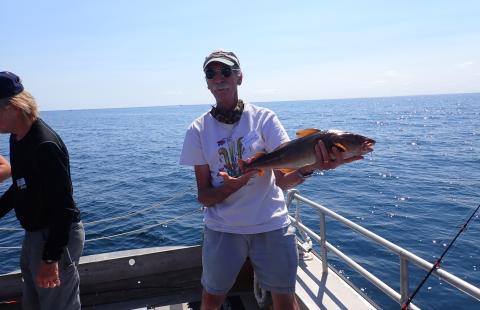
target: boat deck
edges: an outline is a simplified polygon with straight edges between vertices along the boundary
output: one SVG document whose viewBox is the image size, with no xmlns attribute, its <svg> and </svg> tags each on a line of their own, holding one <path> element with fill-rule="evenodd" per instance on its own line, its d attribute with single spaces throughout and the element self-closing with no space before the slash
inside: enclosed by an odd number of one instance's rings
<svg viewBox="0 0 480 310">
<path fill-rule="evenodd" d="M 377 305 L 333 268 L 328 266 L 328 252 L 342 260 L 399 305 L 406 301 L 410 293 L 409 276 L 409 264 L 426 271 L 433 270 L 433 274 L 463 293 L 480 301 L 480 288 L 440 268 L 432 269 L 434 265 L 410 252 L 323 206 L 302 196 L 295 190 L 289 190 L 287 194 L 287 206 L 291 207 L 295 200 L 295 216 L 290 216 L 292 223 L 297 229 L 298 246 L 301 254 L 297 276 L 296 291 L 297 299 L 302 309 L 380 309 Z M 202 291 L 200 280 L 202 270 L 201 259 L 201 246 L 178 246 L 170 247 L 148 248 L 100 254 L 82 257 L 79 266 L 81 281 L 81 297 L 83 309 L 198 309 Z M 327 240 L 325 217 L 328 217 L 344 225 L 360 236 L 364 237 L 385 248 L 399 257 L 400 267 L 399 291 L 384 282 Z M 248 259 L 242 269 L 223 309 L 259 309 L 253 293 L 253 269 Z M 21 309 L 22 280 L 19 272 L 0 275 L 0 309 Z M 320 234 L 301 223 L 301 204 L 311 207 L 319 213 Z M 320 246 L 323 262 L 315 251 L 305 252 L 313 247 L 313 240 Z M 409 308 L 419 310 L 417 306 L 411 303 Z"/>
<path fill-rule="evenodd" d="M 99 305 L 91 307 L 82 307 L 82 309 L 88 309 L 111 310 L 124 309 L 147 310 L 200 310 L 200 294 L 193 294 L 189 298 L 194 301 L 163 305 L 161 300 L 157 301 L 157 302 L 153 299 L 138 300 L 129 302 L 115 303 L 104 305 Z M 221 309 L 226 310 L 260 310 L 256 301 L 252 293 L 242 293 L 228 297 Z M 156 303 L 160 301 L 160 304 Z"/>
<path fill-rule="evenodd" d="M 334 270 L 330 268 L 327 273 L 323 273 L 322 263 L 320 259 L 312 253 L 307 253 L 301 258 L 297 274 L 296 292 L 297 298 L 303 309 L 354 309 L 358 310 L 367 309 L 377 309 L 376 305 L 362 294 L 354 287 Z"/>
<path fill-rule="evenodd" d="M 201 246 L 192 247 L 173 247 L 142 249 L 100 254 L 82 257 L 79 268 L 82 281 L 81 288 L 82 309 L 116 310 L 121 309 L 199 309 L 201 293 L 200 277 L 201 273 Z M 375 306 L 333 270 L 329 268 L 328 273 L 323 273 L 321 261 L 316 255 L 309 253 L 301 257 L 298 271 L 296 293 L 301 309 L 376 309 Z M 223 309 L 259 309 L 253 293 L 253 270 L 248 261 L 243 268 L 225 304 Z M 19 272 L 0 276 L 0 300 L 18 301 L 10 304 L 0 304 L 2 309 L 20 309 L 21 285 L 21 277 Z"/>
</svg>

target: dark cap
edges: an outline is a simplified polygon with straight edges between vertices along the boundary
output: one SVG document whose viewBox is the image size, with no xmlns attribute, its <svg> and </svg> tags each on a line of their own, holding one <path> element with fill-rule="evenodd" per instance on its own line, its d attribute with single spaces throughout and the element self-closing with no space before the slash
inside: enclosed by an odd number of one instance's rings
<svg viewBox="0 0 480 310">
<path fill-rule="evenodd" d="M 7 71 L 4 71 L 0 72 L 0 99 L 3 99 L 11 97 L 16 95 L 20 93 L 24 90 L 24 88 L 19 77 L 13 73 Z"/>
<path fill-rule="evenodd" d="M 205 69 L 210 63 L 215 62 L 220 62 L 229 66 L 232 67 L 240 68 L 240 63 L 237 56 L 232 52 L 227 51 L 223 50 L 215 50 L 206 57 L 203 66 L 204 71 Z"/>
</svg>

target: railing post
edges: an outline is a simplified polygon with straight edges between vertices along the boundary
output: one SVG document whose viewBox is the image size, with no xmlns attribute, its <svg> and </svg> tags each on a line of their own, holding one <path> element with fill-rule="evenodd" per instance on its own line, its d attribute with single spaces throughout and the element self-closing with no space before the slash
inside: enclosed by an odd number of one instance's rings
<svg viewBox="0 0 480 310">
<path fill-rule="evenodd" d="M 408 263 L 408 259 L 404 258 L 405 257 L 400 256 L 400 295 L 401 295 L 400 299 L 400 303 L 401 305 L 406 302 L 409 297 L 409 278 Z"/>
<path fill-rule="evenodd" d="M 287 208 L 288 210 L 291 205 L 293 201 L 294 197 L 294 195 L 299 193 L 300 192 L 296 189 L 291 189 L 287 191 L 286 199 L 285 200 Z"/>
<path fill-rule="evenodd" d="M 320 229 L 321 245 L 320 243 L 321 249 L 321 256 L 323 273 L 327 273 L 328 271 L 327 251 L 326 242 L 326 230 L 325 215 L 322 211 L 320 214 Z"/>
<path fill-rule="evenodd" d="M 301 229 L 298 226 L 298 232 L 300 235 L 302 239 L 303 237 L 304 242 L 300 243 L 299 244 L 299 245 L 303 252 L 299 252 L 299 255 L 302 255 L 311 250 L 313 246 L 312 243 L 310 236 Z M 299 194 L 299 191 L 295 189 L 291 189 L 287 191 L 286 200 L 287 210 L 288 208 L 289 210 L 293 203 L 294 197 L 295 194 Z M 300 203 L 296 203 L 295 216 L 295 220 L 297 225 L 301 223 L 300 212 Z"/>
</svg>

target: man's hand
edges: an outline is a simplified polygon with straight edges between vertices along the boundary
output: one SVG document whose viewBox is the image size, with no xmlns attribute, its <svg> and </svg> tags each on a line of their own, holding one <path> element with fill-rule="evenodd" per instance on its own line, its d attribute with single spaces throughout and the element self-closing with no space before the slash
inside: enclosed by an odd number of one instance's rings
<svg viewBox="0 0 480 310">
<path fill-rule="evenodd" d="M 315 151 L 316 161 L 314 164 L 305 166 L 301 168 L 300 172 L 305 175 L 317 169 L 323 170 L 327 170 L 334 169 L 339 166 L 343 164 L 352 162 L 358 160 L 363 159 L 363 156 L 355 156 L 344 160 L 342 156 L 342 152 L 335 147 L 332 147 L 332 152 L 336 160 L 331 160 L 329 154 L 328 150 L 326 149 L 325 145 L 322 140 L 320 140 L 315 147 Z"/>
<path fill-rule="evenodd" d="M 223 179 L 223 184 L 225 188 L 233 192 L 237 191 L 239 189 L 248 183 L 248 182 L 254 175 L 258 173 L 258 170 L 254 169 L 249 171 L 242 175 L 238 177 L 232 177 L 227 174 L 229 173 L 223 172 L 219 172 L 219 174 Z"/>
<path fill-rule="evenodd" d="M 60 281 L 58 267 L 58 262 L 54 262 L 49 264 L 42 260 L 40 264 L 38 272 L 36 278 L 36 282 L 39 287 L 44 288 L 54 288 L 60 286 Z"/>
<path fill-rule="evenodd" d="M 219 176 L 223 177 L 223 184 L 218 187 L 213 187 L 211 181 L 211 172 L 208 165 L 195 165 L 195 172 L 197 184 L 198 196 L 199 202 L 206 207 L 213 207 L 224 200 L 239 189 L 246 184 L 253 175 L 259 171 L 256 170 L 252 170 L 237 178 L 231 177 L 225 172 L 219 172 Z"/>
</svg>

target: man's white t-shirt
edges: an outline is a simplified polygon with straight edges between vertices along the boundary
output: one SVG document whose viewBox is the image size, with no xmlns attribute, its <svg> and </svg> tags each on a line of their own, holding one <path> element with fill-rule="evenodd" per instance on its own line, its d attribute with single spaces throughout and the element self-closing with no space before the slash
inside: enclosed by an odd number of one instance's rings
<svg viewBox="0 0 480 310">
<path fill-rule="evenodd" d="M 208 112 L 196 119 L 187 130 L 180 159 L 180 165 L 203 165 L 208 164 L 210 169 L 212 186 L 217 187 L 223 183 L 223 179 L 218 173 L 222 171 L 226 172 L 231 176 L 239 176 L 238 159 L 246 159 L 258 153 L 270 153 L 282 144 L 289 141 L 289 137 L 274 112 L 245 102 L 241 119 L 236 123 L 231 125 L 219 122 Z M 250 234 L 271 231 L 287 226 L 290 222 L 282 191 L 275 183 L 275 176 L 271 170 L 266 170 L 263 176 L 255 176 L 244 186 L 221 202 L 214 206 L 205 208 L 204 214 L 206 226 L 212 230 L 231 233 Z"/>
</svg>

